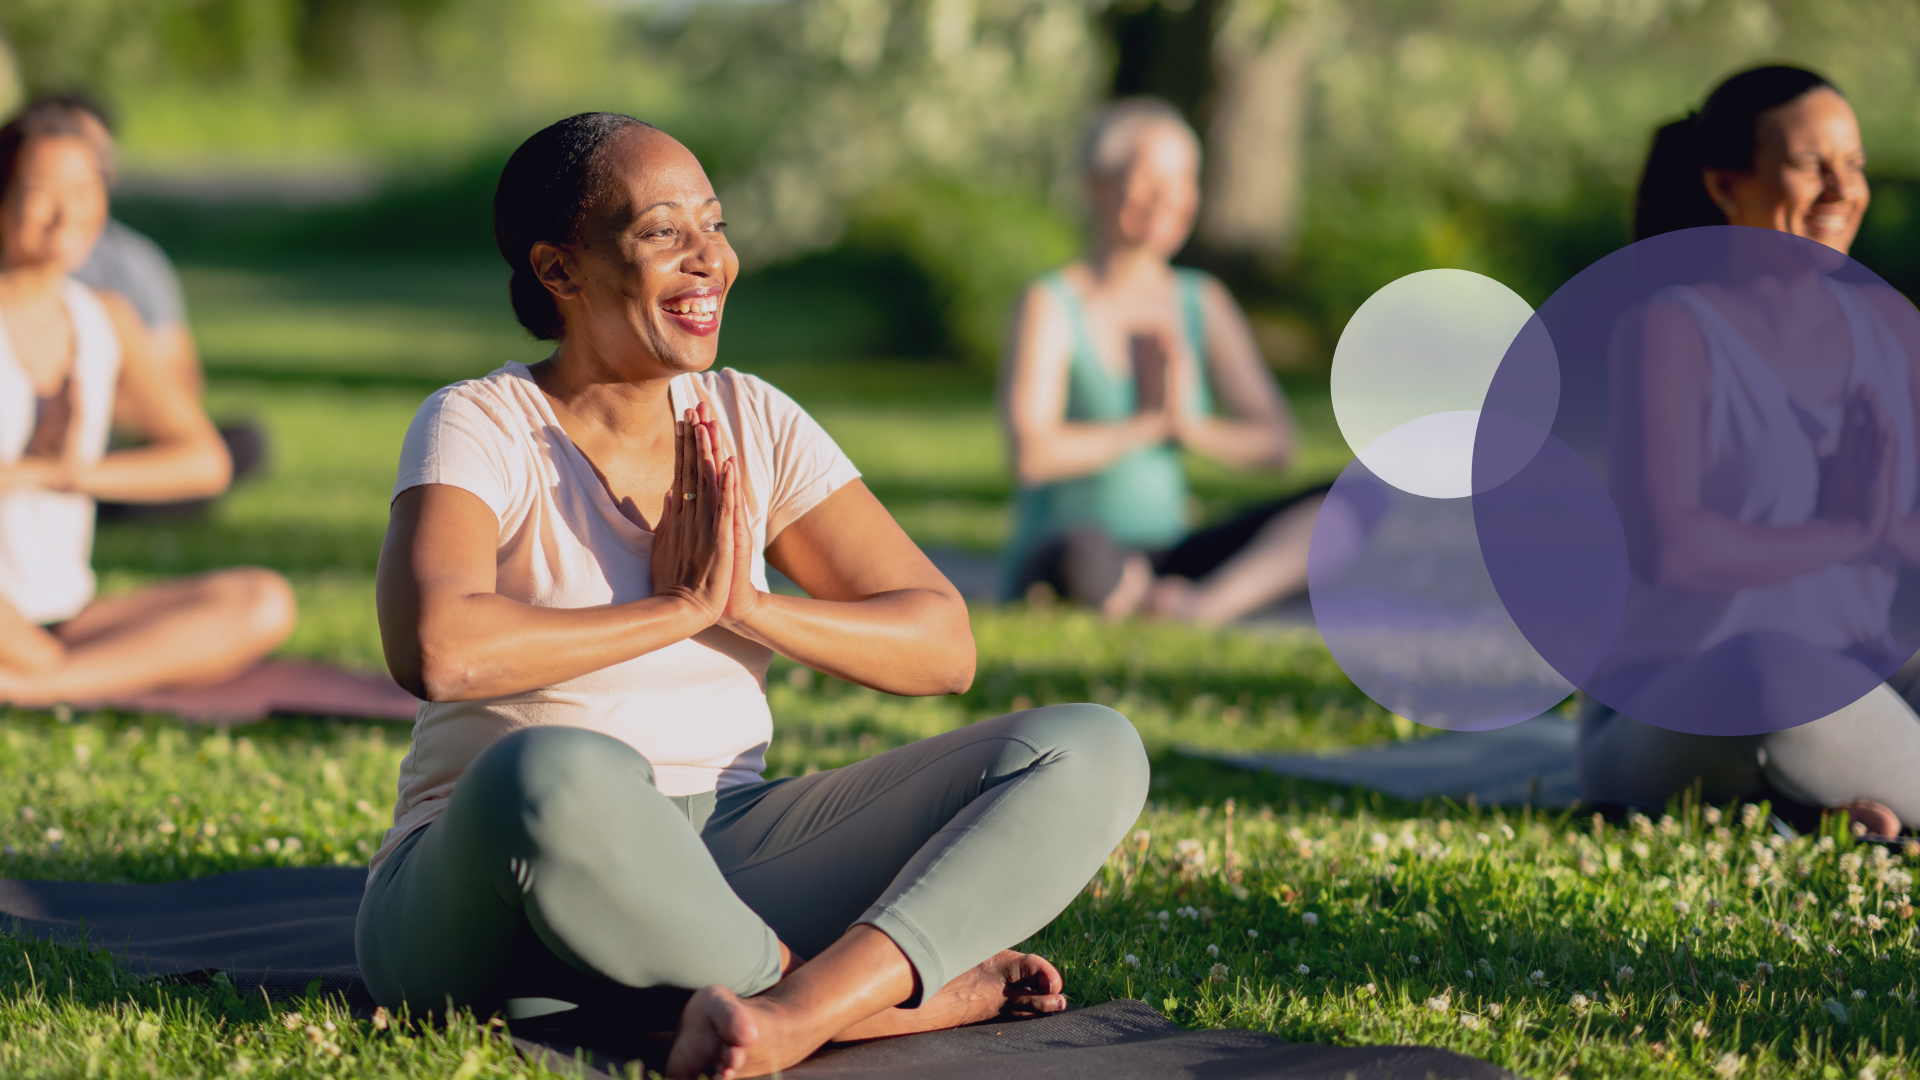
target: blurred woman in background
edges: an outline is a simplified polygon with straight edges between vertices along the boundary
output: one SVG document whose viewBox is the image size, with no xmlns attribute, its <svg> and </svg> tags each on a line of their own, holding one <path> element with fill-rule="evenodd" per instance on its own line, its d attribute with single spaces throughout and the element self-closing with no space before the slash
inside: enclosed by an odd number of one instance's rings
<svg viewBox="0 0 1920 1080">
<path fill-rule="evenodd" d="M 1169 265 L 1191 232 L 1198 204 L 1199 139 L 1175 110 L 1155 99 L 1129 99 L 1108 107 L 1091 123 L 1082 162 L 1094 217 L 1094 237 L 1086 257 L 1030 285 L 1014 316 L 999 396 L 1017 481 L 1014 534 L 1002 568 L 1008 594 L 1018 596 L 1041 584 L 1116 619 L 1137 612 L 1209 624 L 1233 621 L 1305 586 L 1308 545 L 1325 487 L 1251 510 L 1223 524 L 1188 534 L 1189 491 L 1179 451 L 1184 448 L 1236 467 L 1283 469 L 1294 447 L 1294 429 L 1284 397 L 1260 356 L 1247 321 L 1223 285 L 1206 274 Z"/>
<path fill-rule="evenodd" d="M 110 598 L 96 598 L 91 556 L 96 499 L 156 502 L 211 496 L 225 489 L 231 468 L 219 435 L 179 379 L 152 363 L 142 322 L 129 304 L 115 293 L 98 293 L 70 278 L 94 247 L 107 217 L 107 174 L 84 112 L 54 101 L 32 106 L 0 130 L 0 413 L 0 701 L 28 706 L 93 700 L 152 688 L 218 683 L 253 665 L 289 636 L 295 605 L 286 580 L 263 568 L 230 569 L 152 585 Z M 109 429 L 115 414 L 138 416 L 150 442 L 139 449 L 107 453 Z"/>
<path fill-rule="evenodd" d="M 1660 291 L 1645 306 L 1638 335 L 1615 336 L 1615 400 L 1639 404 L 1621 416 L 1637 434 L 1613 439 L 1612 486 L 1627 530 L 1634 571 L 1619 639 L 1646 653 L 1647 664 L 1621 672 L 1613 699 L 1655 710 L 1688 694 L 1752 692 L 1746 708 L 1760 721 L 1800 688 L 1768 686 L 1768 673 L 1849 664 L 1848 649 L 1892 655 L 1889 614 L 1897 567 L 1920 565 L 1920 515 L 1913 515 L 1914 417 L 1920 406 L 1910 360 L 1920 354 L 1920 321 L 1908 300 L 1883 285 L 1842 284 L 1810 262 L 1782 268 L 1775 245 L 1731 235 L 1724 279 Z M 1890 680 L 1832 715 L 1762 735 L 1712 736 L 1656 728 L 1588 698 L 1582 712 L 1578 765 L 1583 797 L 1590 803 L 1658 807 L 1698 782 L 1707 801 L 1770 798 L 1783 807 L 1843 810 L 1862 831 L 1888 835 L 1920 824 L 1920 665 L 1910 663 Z M 1824 78 L 1803 69 L 1773 65 L 1733 75 L 1716 89 L 1698 113 L 1660 128 L 1643 174 L 1635 216 L 1636 239 L 1699 226 L 1743 226 L 1801 236 L 1844 254 L 1853 242 L 1869 199 L 1859 127 L 1848 101 Z"/>
</svg>

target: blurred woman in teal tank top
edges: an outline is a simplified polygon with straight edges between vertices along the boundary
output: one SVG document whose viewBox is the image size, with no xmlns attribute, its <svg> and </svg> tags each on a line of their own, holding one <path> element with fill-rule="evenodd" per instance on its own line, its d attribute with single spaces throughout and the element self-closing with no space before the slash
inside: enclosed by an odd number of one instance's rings
<svg viewBox="0 0 1920 1080">
<path fill-rule="evenodd" d="M 1086 257 L 1030 285 L 1015 316 L 999 397 L 1017 479 L 1015 531 L 1003 564 L 1006 593 L 1017 597 L 1040 583 L 1116 618 L 1140 611 L 1212 624 L 1232 620 L 1304 586 L 1307 544 L 1325 489 L 1255 509 L 1223 525 L 1190 535 L 1182 447 L 1239 468 L 1284 468 L 1294 447 L 1293 423 L 1279 387 L 1261 360 L 1244 316 L 1223 286 L 1207 274 L 1168 265 L 1191 231 L 1198 202 L 1199 140 L 1178 113 L 1161 101 L 1129 98 L 1104 110 L 1091 126 L 1082 160 L 1095 219 L 1094 240 Z"/>
</svg>

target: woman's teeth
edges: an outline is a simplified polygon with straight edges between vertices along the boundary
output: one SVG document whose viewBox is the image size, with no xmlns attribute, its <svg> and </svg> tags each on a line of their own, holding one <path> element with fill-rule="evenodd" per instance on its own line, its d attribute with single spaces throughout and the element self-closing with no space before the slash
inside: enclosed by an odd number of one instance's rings
<svg viewBox="0 0 1920 1080">
<path fill-rule="evenodd" d="M 697 319 L 711 318 L 717 313 L 718 301 L 717 297 L 696 297 L 685 299 L 668 301 L 662 304 L 663 310 L 674 314 Z"/>
</svg>

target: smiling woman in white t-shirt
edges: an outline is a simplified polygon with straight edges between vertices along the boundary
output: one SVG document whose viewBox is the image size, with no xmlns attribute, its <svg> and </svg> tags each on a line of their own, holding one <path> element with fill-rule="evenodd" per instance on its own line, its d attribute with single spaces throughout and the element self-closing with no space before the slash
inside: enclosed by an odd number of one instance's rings
<svg viewBox="0 0 1920 1080">
<path fill-rule="evenodd" d="M 361 971 L 382 1004 L 504 1012 L 520 1031 L 544 1025 L 611 1033 L 676 1028 L 667 1074 L 756 1075 L 793 1065 L 825 1042 L 947 1027 L 1009 1012 L 1063 1009 L 1061 976 L 1044 958 L 1006 950 L 1057 916 L 1131 826 L 1144 802 L 1148 765 L 1126 718 L 1097 705 L 1053 706 L 989 720 L 837 770 L 770 782 L 760 778 L 772 726 L 763 687 L 773 652 L 859 685 L 906 696 L 963 692 L 974 677 L 974 648 L 963 599 L 890 518 L 828 435 L 788 397 L 751 375 L 712 370 L 727 292 L 738 272 L 715 195 L 697 159 L 668 135 L 626 116 L 583 113 L 541 131 L 520 147 L 503 171 L 493 211 L 516 316 L 535 336 L 559 341 L 552 356 L 440 390 L 419 411 L 405 444 L 378 581 L 380 625 L 392 674 L 424 700 L 400 779 L 394 826 L 374 861 L 356 935 Z M 804 588 L 806 598 L 768 593 L 768 563 Z"/>
</svg>

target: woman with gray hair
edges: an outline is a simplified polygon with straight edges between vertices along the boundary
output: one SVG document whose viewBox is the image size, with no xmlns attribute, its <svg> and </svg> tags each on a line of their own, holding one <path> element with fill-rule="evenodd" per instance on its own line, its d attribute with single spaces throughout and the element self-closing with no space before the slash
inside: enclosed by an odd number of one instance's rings
<svg viewBox="0 0 1920 1080">
<path fill-rule="evenodd" d="M 1136 97 L 1106 107 L 1090 125 L 1082 160 L 1095 225 L 1086 256 L 1030 284 L 1015 313 L 1002 374 L 1000 401 L 1018 484 L 1015 533 L 1004 566 L 1009 594 L 1024 595 L 1040 584 L 1115 619 L 1139 612 L 1209 624 L 1229 622 L 1305 586 L 1308 545 L 1325 488 L 1254 509 L 1221 525 L 1189 534 L 1183 448 L 1236 467 L 1279 469 L 1291 458 L 1295 431 L 1282 393 L 1263 363 L 1246 319 L 1224 286 L 1204 273 L 1169 265 L 1191 232 L 1198 203 L 1199 139 L 1177 112 L 1162 101 Z"/>
</svg>

